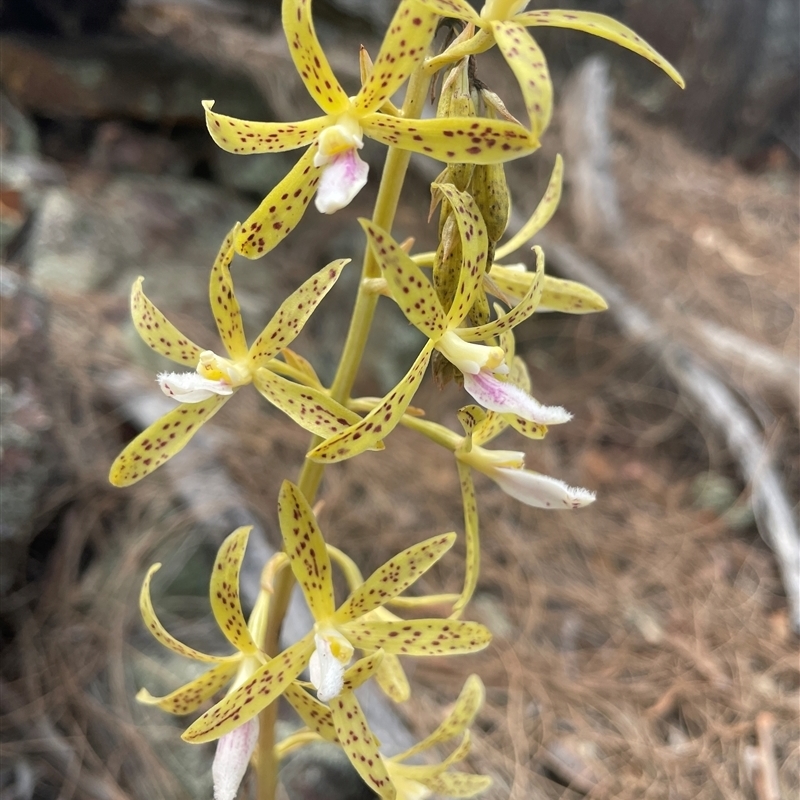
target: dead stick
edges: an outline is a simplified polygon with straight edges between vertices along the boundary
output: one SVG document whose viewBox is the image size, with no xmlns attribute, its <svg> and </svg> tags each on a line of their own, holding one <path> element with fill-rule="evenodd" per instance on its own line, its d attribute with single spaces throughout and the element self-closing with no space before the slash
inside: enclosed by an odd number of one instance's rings
<svg viewBox="0 0 800 800">
<path fill-rule="evenodd" d="M 549 235 L 539 234 L 536 239 L 544 249 L 551 265 L 568 278 L 583 282 L 604 296 L 619 327 L 630 340 L 644 347 L 653 358 L 661 363 L 684 394 L 696 407 L 702 419 L 710 423 L 725 440 L 729 451 L 738 464 L 744 480 L 750 484 L 753 508 L 759 532 L 774 553 L 779 567 L 794 629 L 800 632 L 800 537 L 782 481 L 773 465 L 761 431 L 756 426 L 747 410 L 728 387 L 689 350 L 677 344 L 657 322 L 649 316 L 620 289 L 597 264 Z M 512 214 L 511 228 L 520 227 L 523 221 Z"/>
</svg>

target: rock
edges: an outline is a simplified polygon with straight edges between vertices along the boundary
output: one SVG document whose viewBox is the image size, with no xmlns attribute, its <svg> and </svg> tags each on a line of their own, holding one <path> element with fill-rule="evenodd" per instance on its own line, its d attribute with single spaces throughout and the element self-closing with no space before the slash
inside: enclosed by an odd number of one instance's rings
<svg viewBox="0 0 800 800">
<path fill-rule="evenodd" d="M 91 168 L 109 173 L 129 172 L 158 175 L 164 174 L 185 177 L 190 175 L 191 165 L 186 153 L 174 142 L 164 136 L 143 132 L 126 123 L 118 121 L 101 123 L 97 130 L 89 152 L 88 164 Z"/>
<path fill-rule="evenodd" d="M 116 117 L 153 122 L 192 122 L 202 126 L 204 117 L 200 101 L 207 98 L 225 99 L 226 114 L 253 119 L 269 119 L 269 109 L 249 79 L 151 42 L 119 37 L 85 38 L 79 41 L 61 40 L 45 37 L 2 36 L 0 40 L 0 66 L 6 91 L 19 108 L 51 119 L 72 118 L 105 119 Z"/>
<path fill-rule="evenodd" d="M 3 557 L 0 561 L 0 596 L 5 595 L 14 585 L 34 531 L 33 523 L 47 482 L 54 474 L 57 462 L 55 448 L 49 433 L 52 421 L 47 409 L 46 387 L 42 382 L 48 360 L 47 331 L 47 307 L 43 298 L 30 290 L 19 276 L 8 268 L 0 265 L 0 356 L 3 366 L 3 378 L 0 382 L 0 494 L 2 498 L 2 518 L 0 522 L 0 541 Z"/>
<path fill-rule="evenodd" d="M 34 123 L 19 110 L 8 98 L 4 93 L 0 92 L 0 150 L 3 154 L 14 153 L 29 155 L 39 154 L 39 137 Z"/>
<path fill-rule="evenodd" d="M 145 275 L 147 293 L 156 304 L 208 314 L 208 274 L 220 245 L 231 226 L 250 213 L 252 204 L 243 202 L 230 193 L 204 181 L 163 176 L 123 176 L 111 178 L 86 172 L 70 186 L 50 189 L 36 217 L 25 253 L 33 285 L 45 291 L 64 291 L 78 294 L 102 289 L 127 295 L 136 276 Z M 239 269 L 233 266 L 237 289 L 249 327 L 266 323 L 272 276 L 269 270 L 246 267 Z"/>
</svg>

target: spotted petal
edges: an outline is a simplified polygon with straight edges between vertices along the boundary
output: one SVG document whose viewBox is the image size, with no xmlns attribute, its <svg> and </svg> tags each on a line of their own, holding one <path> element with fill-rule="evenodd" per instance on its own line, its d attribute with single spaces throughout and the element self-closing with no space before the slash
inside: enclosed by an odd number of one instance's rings
<svg viewBox="0 0 800 800">
<path fill-rule="evenodd" d="M 237 222 L 226 237 L 220 249 L 211 271 L 209 290 L 210 303 L 218 331 L 228 353 L 233 360 L 243 359 L 248 350 L 243 328 L 240 307 L 236 298 L 230 273 L 230 264 L 234 256 L 233 240 L 240 223 Z"/>
<path fill-rule="evenodd" d="M 477 23 L 480 21 L 480 17 L 468 0 L 422 0 L 423 4 L 442 17 L 460 19 Z"/>
<path fill-rule="evenodd" d="M 393 759 L 403 761 L 434 746 L 448 741 L 460 735 L 471 726 L 485 699 L 485 691 L 483 683 L 478 675 L 472 674 L 467 679 L 452 709 L 446 718 L 432 734 Z"/>
<path fill-rule="evenodd" d="M 110 469 L 109 480 L 115 486 L 128 486 L 142 479 L 183 449 L 201 426 L 217 413 L 230 396 L 216 395 L 200 402 L 180 405 L 162 417 L 146 429 L 130 442 L 115 460 Z"/>
<path fill-rule="evenodd" d="M 131 295 L 131 312 L 134 325 L 137 331 L 148 346 L 161 355 L 179 364 L 196 367 L 202 349 L 176 329 L 145 295 L 142 288 L 144 278 L 139 276 L 133 285 Z"/>
<path fill-rule="evenodd" d="M 439 775 L 430 777 L 426 782 L 428 788 L 438 795 L 451 798 L 470 798 L 487 790 L 493 784 L 490 776 L 456 772 L 445 772 Z"/>
<path fill-rule="evenodd" d="M 444 334 L 446 327 L 446 316 L 433 287 L 422 271 L 401 248 L 388 232 L 365 218 L 358 220 L 366 233 L 369 246 L 387 282 L 390 292 L 408 320 L 423 333 L 435 341 Z"/>
<path fill-rule="evenodd" d="M 442 619 L 424 619 L 398 622 L 380 621 L 352 621 L 339 627 L 355 647 L 368 650 L 383 649 L 388 653 L 417 656 L 440 655 L 454 655 L 475 652 L 485 648 L 491 642 L 491 634 L 487 628 L 479 623 Z"/>
<path fill-rule="evenodd" d="M 558 154 L 545 193 L 531 216 L 514 236 L 496 250 L 495 261 L 499 260 L 514 252 L 524 245 L 550 221 L 558 206 L 561 198 L 563 178 L 563 158 Z"/>
<path fill-rule="evenodd" d="M 537 10 L 519 14 L 514 19 L 523 26 L 544 26 L 566 28 L 585 32 L 606 39 L 634 52 L 650 61 L 660 68 L 682 88 L 686 87 L 684 80 L 674 67 L 630 28 L 607 16 L 598 13 L 557 10 Z"/>
<path fill-rule="evenodd" d="M 475 492 L 470 468 L 460 461 L 456 460 L 461 487 L 465 530 L 466 553 L 464 586 L 461 594 L 453 607 L 452 617 L 457 618 L 472 598 L 478 581 L 480 566 L 479 522 Z"/>
<path fill-rule="evenodd" d="M 324 463 L 333 463 L 347 459 L 368 449 L 372 449 L 394 429 L 406 411 L 420 384 L 429 361 L 433 346 L 430 340 L 424 347 L 406 375 L 372 411 L 359 422 L 317 446 L 307 454 L 307 458 Z"/>
<path fill-rule="evenodd" d="M 254 717 L 281 695 L 307 664 L 314 647 L 313 634 L 308 635 L 262 666 L 241 686 L 201 716 L 183 733 L 182 737 L 186 742 L 199 743 L 215 740 Z"/>
<path fill-rule="evenodd" d="M 545 57 L 539 46 L 518 21 L 496 21 L 491 23 L 496 43 L 518 81 L 529 118 L 533 138 L 538 141 L 549 123 L 552 114 L 553 94 L 552 84 Z"/>
<path fill-rule="evenodd" d="M 150 587 L 153 574 L 160 569 L 161 564 L 154 564 L 149 569 L 143 582 L 140 597 L 139 607 L 145 625 L 157 641 L 171 651 L 190 659 L 206 663 L 225 663 L 238 662 L 239 658 L 238 654 L 231 656 L 215 656 L 205 654 L 183 644 L 166 631 L 156 615 L 152 602 L 150 591 Z"/>
<path fill-rule="evenodd" d="M 284 481 L 279 494 L 278 507 L 279 519 L 285 550 L 296 578 L 303 592 L 314 619 L 318 621 L 330 619 L 334 613 L 334 600 L 330 561 L 324 539 L 308 502 L 298 487 L 288 481 Z"/>
<path fill-rule="evenodd" d="M 396 793 L 395 787 L 391 784 L 388 773 L 380 755 L 378 743 L 371 731 L 354 692 L 346 690 L 333 700 L 330 705 L 339 741 L 352 764 L 370 788 L 385 800 L 394 800 Z"/>
<path fill-rule="evenodd" d="M 404 670 L 398 657 L 393 654 L 385 653 L 375 675 L 376 681 L 383 692 L 395 703 L 401 703 L 407 701 L 410 696 L 410 686 Z"/>
<path fill-rule="evenodd" d="M 221 631 L 232 645 L 239 651 L 245 654 L 253 654 L 259 649 L 250 634 L 242 610 L 239 592 L 239 576 L 248 539 L 252 526 L 239 528 L 227 537 L 219 549 L 216 558 L 210 582 L 210 600 L 213 614 Z"/>
<path fill-rule="evenodd" d="M 145 689 L 141 689 L 136 696 L 136 700 L 142 704 L 155 706 L 168 713 L 179 715 L 192 713 L 234 678 L 239 668 L 238 658 L 224 662 L 205 672 L 197 678 L 164 697 L 156 697 L 152 695 Z"/>
<path fill-rule="evenodd" d="M 327 438 L 337 434 L 345 428 L 358 422 L 361 418 L 356 414 L 335 401 L 326 392 L 290 381 L 262 367 L 256 372 L 253 382 L 258 391 L 271 403 L 306 430 L 320 437 Z"/>
<path fill-rule="evenodd" d="M 583 488 L 571 487 L 561 480 L 524 469 L 496 468 L 487 473 L 500 487 L 505 493 L 525 504 L 533 507 L 551 509 L 574 509 L 594 503 L 595 493 Z"/>
<path fill-rule="evenodd" d="M 255 370 L 263 366 L 294 340 L 319 304 L 334 285 L 344 267 L 351 259 L 339 259 L 332 262 L 306 280 L 301 286 L 285 299 L 270 321 L 250 348 L 249 357 L 251 368 Z"/>
<path fill-rule="evenodd" d="M 538 142 L 521 126 L 508 121 L 469 117 L 455 117 L 420 120 L 400 118 L 378 113 L 370 113 L 360 120 L 364 134 L 386 145 L 426 155 L 443 162 L 485 164 L 506 162 L 530 154 L 538 147 Z"/>
<path fill-rule="evenodd" d="M 527 291 L 520 303 L 503 315 L 498 318 L 480 326 L 459 330 L 459 335 L 469 341 L 482 341 L 511 330 L 533 314 L 539 304 L 543 289 L 544 281 L 544 254 L 540 247 L 535 247 L 537 267 Z"/>
<path fill-rule="evenodd" d="M 488 252 L 488 238 L 483 217 L 474 200 L 468 192 L 460 192 L 451 184 L 434 184 L 433 188 L 438 189 L 450 204 L 452 212 L 457 224 L 462 245 L 462 263 L 458 283 L 451 307 L 447 314 L 448 328 L 452 329 L 461 324 L 471 309 L 479 291 Z"/>
<path fill-rule="evenodd" d="M 277 184 L 240 228 L 235 243 L 236 251 L 250 259 L 258 258 L 270 251 L 280 243 L 298 224 L 317 189 L 323 167 L 314 166 L 314 158 L 317 148 L 312 145 L 303 155 L 286 177 Z"/>
<path fill-rule="evenodd" d="M 578 282 L 555 278 L 551 276 L 545 276 L 541 300 L 538 311 L 559 311 L 572 314 L 583 314 L 594 313 L 606 310 L 608 306 L 605 300 L 597 292 Z"/>
<path fill-rule="evenodd" d="M 265 122 L 242 120 L 213 112 L 214 101 L 205 99 L 202 103 L 204 109 L 207 128 L 213 140 L 222 149 L 233 154 L 247 154 L 283 152 L 309 145 L 316 140 L 320 133 L 329 123 L 328 117 L 319 117 L 296 123 L 272 122 Z"/>
<path fill-rule="evenodd" d="M 451 548 L 456 539 L 455 533 L 448 533 L 427 540 L 412 546 L 392 558 L 374 572 L 361 586 L 357 588 L 337 611 L 335 618 L 337 622 L 344 622 L 358 618 L 381 606 L 389 600 L 404 592 Z"/>
<path fill-rule="evenodd" d="M 346 110 L 350 105 L 350 101 L 334 75 L 323 49 L 315 33 L 311 9 L 311 0 L 282 0 L 282 24 L 292 59 L 308 91 L 317 104 L 328 114 L 337 114 Z"/>
<path fill-rule="evenodd" d="M 509 381 L 503 381 L 485 370 L 475 374 L 464 373 L 464 388 L 477 402 L 485 408 L 505 414 L 512 414 L 540 425 L 562 424 L 571 420 L 572 415 L 562 407 L 544 406 L 522 389 Z"/>
<path fill-rule="evenodd" d="M 402 0 L 386 33 L 379 53 L 368 78 L 355 99 L 356 110 L 361 113 L 377 111 L 402 85 L 425 56 L 429 45 L 435 34 L 438 20 L 437 14 L 417 0 Z"/>
<path fill-rule="evenodd" d="M 330 709 L 306 691 L 296 684 L 291 684 L 284 690 L 284 696 L 307 726 L 328 741 L 336 742 L 336 731 Z"/>
</svg>

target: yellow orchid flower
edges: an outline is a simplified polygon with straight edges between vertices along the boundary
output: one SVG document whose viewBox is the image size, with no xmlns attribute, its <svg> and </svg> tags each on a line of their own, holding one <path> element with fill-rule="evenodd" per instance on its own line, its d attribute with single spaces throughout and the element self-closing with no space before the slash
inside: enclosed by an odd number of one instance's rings
<svg viewBox="0 0 800 800">
<path fill-rule="evenodd" d="M 239 574 L 251 527 L 241 527 L 228 536 L 219 549 L 211 575 L 209 594 L 212 611 L 220 630 L 236 651 L 232 656 L 208 655 L 181 643 L 166 630 L 155 613 L 150 592 L 152 578 L 161 565 L 156 563 L 147 572 L 140 594 L 140 610 L 145 625 L 159 642 L 173 652 L 199 662 L 214 665 L 206 672 L 166 696 L 155 697 L 145 689 L 140 690 L 136 698 L 142 704 L 153 706 L 173 715 L 185 715 L 195 711 L 227 684 L 231 684 L 230 692 L 234 691 L 265 663 L 270 660 L 257 643 L 263 640 L 269 603 L 269 594 L 262 590 L 247 623 L 242 612 L 239 590 Z M 257 719 L 251 719 L 247 724 L 234 728 L 219 740 L 212 770 L 216 800 L 233 800 L 246 769 L 258 736 Z M 314 725 L 319 734 L 331 739 L 335 738 L 335 732 L 322 713 L 328 711 L 298 684 L 290 684 L 284 691 L 284 695 L 307 725 Z"/>
<path fill-rule="evenodd" d="M 413 655 L 452 655 L 478 651 L 488 645 L 492 634 L 479 623 L 442 619 L 385 621 L 366 618 L 370 613 L 407 589 L 453 545 L 455 534 L 445 534 L 411 546 L 375 571 L 339 608 L 335 608 L 330 561 L 324 540 L 308 502 L 297 487 L 285 480 L 279 495 L 279 517 L 285 552 L 315 621 L 314 628 L 298 642 L 259 668 L 236 690 L 194 722 L 182 736 L 186 741 L 198 743 L 217 739 L 251 719 L 284 692 L 307 664 L 319 701 L 328 702 L 337 728 L 354 713 L 354 698 L 349 697 L 345 680 L 348 665 L 356 648 L 370 653 L 364 661 L 370 665 L 371 675 L 377 668 L 383 653 Z M 304 719 L 313 730 L 316 723 L 307 721 L 308 713 Z M 380 792 L 380 787 L 373 781 L 372 786 Z"/>
<path fill-rule="evenodd" d="M 462 479 L 462 492 L 464 487 L 464 477 L 461 471 L 461 465 L 466 465 L 485 474 L 498 484 L 503 491 L 526 505 L 550 510 L 574 509 L 591 504 L 596 499 L 595 493 L 583 488 L 572 487 L 559 479 L 524 469 L 525 453 L 518 451 L 494 451 L 481 446 L 496 437 L 510 421 L 507 417 L 490 416 L 474 405 L 461 410 L 459 417 L 466 435 L 454 449 Z"/>
<path fill-rule="evenodd" d="M 246 154 L 287 151 L 311 145 L 288 175 L 272 190 L 237 233 L 236 250 L 248 258 L 257 258 L 271 250 L 296 227 L 312 197 L 316 194 L 316 206 L 321 213 L 332 213 L 348 204 L 367 181 L 368 166 L 357 156 L 365 135 L 389 146 L 424 154 L 446 162 L 488 163 L 514 159 L 532 152 L 538 145 L 525 128 L 512 122 L 461 118 L 416 120 L 381 112 L 392 97 L 425 56 L 439 17 L 418 0 L 401 0 L 369 75 L 357 95 L 350 99 L 335 77 L 314 30 L 310 0 L 283 0 L 282 17 L 292 59 L 307 89 L 325 115 L 297 123 L 258 122 L 239 120 L 213 112 L 213 101 L 204 101 L 208 130 L 218 146 L 231 153 Z"/>
<path fill-rule="evenodd" d="M 484 702 L 485 694 L 483 685 L 478 675 L 471 675 L 466 681 L 452 711 L 433 733 L 403 753 L 384 760 L 389 776 L 397 791 L 397 800 L 426 800 L 433 795 L 464 798 L 472 797 L 488 789 L 492 782 L 489 776 L 449 771 L 451 766 L 461 761 L 468 755 L 470 744 L 468 729 Z M 433 747 L 451 740 L 463 734 L 462 741 L 452 754 L 439 764 L 431 765 L 414 765 L 403 763 L 408 759 Z"/>
<path fill-rule="evenodd" d="M 463 373 L 465 389 L 484 407 L 506 413 L 511 413 L 538 426 L 567 422 L 572 416 L 562 408 L 544 406 L 519 387 L 498 377 L 509 372 L 503 347 L 477 343 L 492 339 L 522 322 L 532 314 L 539 303 L 544 272 L 544 255 L 537 247 L 537 275 L 523 300 L 507 313 L 485 324 L 467 328 L 460 327 L 471 307 L 479 287 L 482 266 L 486 259 L 487 241 L 483 220 L 471 196 L 447 183 L 435 186 L 451 204 L 462 240 L 463 261 L 454 300 L 449 311 L 445 313 L 433 287 L 422 271 L 389 234 L 373 223 L 362 220 L 369 244 L 386 280 L 390 292 L 410 322 L 430 338 L 407 374 L 393 390 L 362 420 L 314 448 L 307 456 L 313 460 L 333 462 L 351 457 L 382 440 L 398 423 L 412 400 L 434 348 Z"/>
<path fill-rule="evenodd" d="M 194 372 L 159 374 L 158 381 L 165 394 L 179 401 L 180 405 L 159 419 L 128 444 L 112 465 L 109 478 L 115 486 L 127 486 L 140 480 L 183 449 L 202 424 L 209 420 L 241 386 L 252 383 L 265 398 L 307 430 L 319 436 L 330 436 L 361 418 L 333 400 L 321 389 L 285 379 L 279 371 L 307 382 L 309 376 L 294 354 L 286 357 L 296 366 L 275 359 L 297 336 L 305 323 L 336 281 L 348 259 L 334 261 L 312 276 L 284 301 L 249 350 L 243 330 L 240 308 L 233 289 L 229 266 L 234 254 L 232 239 L 238 223 L 224 241 L 211 271 L 209 293 L 212 311 L 227 357 L 202 349 L 174 327 L 143 293 L 141 277 L 134 283 L 131 298 L 132 317 L 137 331 L 151 349 L 181 365 L 195 368 Z"/>
<path fill-rule="evenodd" d="M 445 17 L 460 19 L 480 29 L 476 36 L 458 43 L 440 56 L 430 59 L 427 66 L 432 70 L 458 59 L 485 51 L 496 44 L 518 81 L 526 107 L 533 136 L 538 140 L 549 123 L 552 113 L 552 85 L 544 54 L 525 28 L 543 26 L 565 28 L 586 32 L 611 41 L 636 53 L 658 66 L 683 89 L 684 81 L 675 68 L 631 29 L 607 16 L 597 13 L 556 9 L 525 11 L 529 0 L 488 0 L 478 13 L 467 0 L 420 0 L 427 8 Z"/>
</svg>

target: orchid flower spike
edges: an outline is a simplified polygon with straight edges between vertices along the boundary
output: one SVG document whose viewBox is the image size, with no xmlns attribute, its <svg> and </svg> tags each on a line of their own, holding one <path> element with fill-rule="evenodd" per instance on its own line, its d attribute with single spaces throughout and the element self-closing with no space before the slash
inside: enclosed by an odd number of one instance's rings
<svg viewBox="0 0 800 800">
<path fill-rule="evenodd" d="M 229 266 L 234 254 L 232 239 L 238 223 L 224 241 L 211 271 L 209 293 L 212 311 L 227 357 L 202 349 L 176 329 L 144 294 L 140 277 L 133 285 L 131 303 L 133 322 L 140 335 L 151 349 L 182 366 L 194 368 L 193 372 L 161 373 L 157 380 L 165 394 L 181 404 L 159 419 L 128 444 L 112 465 L 109 478 L 115 486 L 127 486 L 142 479 L 184 448 L 200 427 L 214 415 L 240 387 L 250 383 L 270 402 L 304 428 L 316 435 L 328 437 L 359 420 L 358 416 L 334 401 L 320 389 L 289 380 L 278 373 L 296 374 L 289 365 L 276 359 L 296 337 L 317 306 L 335 283 L 348 259 L 334 261 L 312 276 L 284 301 L 260 335 L 249 349 L 244 334 L 240 309 L 233 287 Z"/>
<path fill-rule="evenodd" d="M 335 77 L 314 30 L 310 0 L 283 0 L 282 19 L 292 58 L 308 92 L 323 112 L 323 116 L 296 123 L 244 121 L 213 112 L 214 100 L 203 101 L 208 129 L 216 144 L 228 152 L 242 154 L 281 152 L 309 146 L 289 174 L 274 188 L 236 234 L 236 248 L 244 257 L 257 258 L 271 250 L 296 227 L 312 197 L 316 194 L 316 206 L 321 213 L 332 213 L 347 205 L 367 181 L 368 166 L 358 156 L 365 136 L 390 146 L 424 154 L 446 162 L 490 163 L 514 159 L 530 153 L 539 145 L 524 127 L 506 120 L 494 121 L 463 118 L 416 120 L 391 114 L 390 99 L 424 58 L 436 30 L 438 14 L 417 0 L 401 0 L 369 75 L 356 96 L 350 99 Z"/>
<path fill-rule="evenodd" d="M 354 700 L 348 697 L 348 666 L 356 649 L 366 652 L 372 675 L 384 653 L 424 656 L 468 653 L 480 650 L 488 645 L 492 635 L 484 626 L 473 622 L 442 619 L 403 620 L 376 620 L 368 615 L 407 589 L 449 550 L 455 540 L 455 533 L 444 534 L 411 546 L 378 569 L 336 609 L 335 605 L 330 560 L 322 534 L 307 500 L 296 486 L 285 480 L 279 496 L 279 517 L 285 552 L 314 619 L 314 628 L 298 642 L 260 667 L 236 690 L 198 719 L 183 735 L 185 740 L 198 743 L 217 739 L 251 719 L 283 693 L 308 664 L 319 701 L 328 702 L 336 728 L 350 726 Z M 322 724 L 318 714 L 305 713 L 304 720 L 313 729 Z M 379 776 L 369 784 L 380 794 L 384 789 Z M 378 748 L 370 756 L 374 769 Z M 331 736 L 327 725 L 322 736 Z"/>
<path fill-rule="evenodd" d="M 393 390 L 362 420 L 314 448 L 307 456 L 313 460 L 332 462 L 349 458 L 380 441 L 397 425 L 412 400 L 434 348 L 463 373 L 465 390 L 488 409 L 512 414 L 537 426 L 565 423 L 572 417 L 563 408 L 544 406 L 515 384 L 502 379 L 509 371 L 503 347 L 478 343 L 496 337 L 518 325 L 533 313 L 539 301 L 544 273 L 544 255 L 537 247 L 537 277 L 521 302 L 505 314 L 485 324 L 466 328 L 460 327 L 473 303 L 479 287 L 482 267 L 486 260 L 487 240 L 483 219 L 471 196 L 447 183 L 436 187 L 451 204 L 462 241 L 463 261 L 455 296 L 449 311 L 445 312 L 429 279 L 387 232 L 373 223 L 362 220 L 372 252 L 382 271 L 391 294 L 411 323 L 428 336 L 429 340 L 407 374 Z"/>
<path fill-rule="evenodd" d="M 449 18 L 456 18 L 475 25 L 480 30 L 476 36 L 459 42 L 440 55 L 427 61 L 427 68 L 432 71 L 456 60 L 485 51 L 496 44 L 518 81 L 528 114 L 532 134 L 538 139 L 549 124 L 552 113 L 552 84 L 544 55 L 536 42 L 527 31 L 527 27 L 547 26 L 583 31 L 611 41 L 636 53 L 658 66 L 683 89 L 684 81 L 675 68 L 631 29 L 604 15 L 591 12 L 559 10 L 538 10 L 526 12 L 527 0 L 487 0 L 480 12 L 476 12 L 468 0 L 420 0 L 427 8 Z"/>
</svg>

